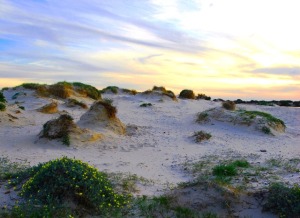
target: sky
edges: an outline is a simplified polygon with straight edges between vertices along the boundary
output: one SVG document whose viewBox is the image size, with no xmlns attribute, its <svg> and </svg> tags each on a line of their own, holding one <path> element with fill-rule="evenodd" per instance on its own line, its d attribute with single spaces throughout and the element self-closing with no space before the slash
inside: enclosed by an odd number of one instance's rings
<svg viewBox="0 0 300 218">
<path fill-rule="evenodd" d="M 60 81 L 78 81 L 90 84 L 100 89 L 111 85 L 144 91 L 155 86 L 164 86 L 178 94 L 183 89 L 191 89 L 198 93 L 203 93 L 214 98 L 235 99 L 277 100 L 282 99 L 300 100 L 300 41 L 299 14 L 300 0 L 109 0 L 0 0 L 0 87 L 15 86 L 25 82 L 34 82 L 51 84 Z"/>
</svg>

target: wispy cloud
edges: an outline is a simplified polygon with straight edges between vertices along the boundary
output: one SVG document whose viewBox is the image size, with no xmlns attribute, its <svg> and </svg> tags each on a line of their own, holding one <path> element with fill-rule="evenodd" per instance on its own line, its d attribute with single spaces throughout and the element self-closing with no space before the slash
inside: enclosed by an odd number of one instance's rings
<svg viewBox="0 0 300 218">
<path fill-rule="evenodd" d="M 143 1 L 137 0 L 128 1 L 118 0 L 113 1 L 35 0 L 20 1 L 16 0 L 0 0 L 0 78 L 13 79 L 21 78 L 39 81 L 75 80 L 90 81 L 97 86 L 102 86 L 106 83 L 126 84 L 138 88 L 146 89 L 154 83 L 172 87 L 187 86 L 220 95 L 229 96 L 239 93 L 243 95 L 257 93 L 263 84 L 274 93 L 274 88 L 280 90 L 293 98 L 300 98 L 299 94 L 289 88 L 299 83 L 300 66 L 299 61 L 299 42 L 300 34 L 295 25 L 295 21 L 300 19 L 296 9 L 299 3 L 294 0 L 276 2 L 267 0 L 263 2 L 256 0 L 248 1 L 229 0 L 225 2 L 220 0 L 168 0 L 164 1 L 152 0 Z M 243 87 L 247 87 L 243 92 L 239 92 Z"/>
</svg>

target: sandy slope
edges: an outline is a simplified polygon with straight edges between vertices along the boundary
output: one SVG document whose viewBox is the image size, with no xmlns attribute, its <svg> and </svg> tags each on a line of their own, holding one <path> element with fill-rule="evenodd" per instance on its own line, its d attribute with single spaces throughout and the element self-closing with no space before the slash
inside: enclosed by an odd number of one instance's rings
<svg viewBox="0 0 300 218">
<path fill-rule="evenodd" d="M 18 114 L 14 112 L 16 106 L 10 106 L 8 112 L 19 118 L 15 121 L 17 125 L 7 121 L 0 123 L 0 148 L 2 156 L 6 156 L 13 161 L 28 160 L 32 165 L 62 156 L 74 157 L 90 163 L 100 170 L 105 170 L 109 172 L 130 172 L 155 181 L 155 185 L 141 190 L 140 194 L 156 194 L 171 184 L 191 180 L 182 170 L 181 164 L 187 161 L 198 160 L 203 156 L 212 155 L 217 155 L 224 159 L 236 155 L 249 156 L 253 155 L 259 158 L 255 161 L 261 161 L 273 157 L 283 156 L 285 158 L 300 157 L 300 108 L 273 107 L 265 106 L 238 105 L 238 108 L 265 111 L 283 120 L 287 125 L 286 132 L 273 137 L 244 127 L 218 122 L 199 124 L 195 122 L 196 114 L 205 110 L 215 107 L 220 107 L 221 103 L 202 100 L 183 100 L 173 101 L 166 98 L 162 101 L 157 97 L 106 94 L 102 97 L 113 99 L 113 103 L 118 109 L 118 117 L 127 127 L 129 135 L 123 136 L 107 132 L 104 140 L 86 144 L 74 143 L 69 148 L 54 140 L 50 141 L 45 139 L 39 140 L 37 136 L 42 129 L 43 124 L 47 121 L 60 115 L 57 114 L 42 114 L 35 110 L 51 101 L 51 99 L 35 97 L 33 92 L 26 90 L 27 96 L 20 96 L 15 100 L 11 100 L 11 96 L 18 91 L 13 90 L 3 92 L 11 105 L 16 101 L 27 109 Z M 194 143 L 191 137 L 194 131 L 204 130 L 212 134 L 211 140 L 198 144 Z M 87 110 L 79 108 L 67 108 L 62 101 L 58 101 L 60 111 L 66 110 L 78 121 L 80 117 Z M 144 108 L 140 107 L 141 102 L 153 103 L 153 106 Z M 94 102 L 90 99 L 76 97 L 90 105 Z M 299 183 L 299 176 L 293 179 Z M 262 154 L 261 149 L 268 150 Z"/>
</svg>

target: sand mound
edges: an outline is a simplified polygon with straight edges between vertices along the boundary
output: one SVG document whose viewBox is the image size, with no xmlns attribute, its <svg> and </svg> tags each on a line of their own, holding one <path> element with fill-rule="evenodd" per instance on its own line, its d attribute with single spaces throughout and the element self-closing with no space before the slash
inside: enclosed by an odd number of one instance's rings
<svg viewBox="0 0 300 218">
<path fill-rule="evenodd" d="M 77 144 L 77 142 L 85 142 L 98 140 L 98 139 L 102 138 L 102 134 L 95 133 L 87 129 L 82 129 L 77 126 L 74 122 L 72 117 L 70 115 L 64 114 L 59 117 L 59 118 L 51 120 L 47 122 L 43 125 L 43 129 L 40 133 L 39 136 L 40 138 L 57 139 L 61 139 L 63 143 L 64 144 L 68 145 L 73 144 Z"/>
<path fill-rule="evenodd" d="M 112 130 L 114 132 L 120 134 L 125 134 L 126 130 L 124 125 L 116 116 L 117 111 L 116 108 L 108 103 L 101 101 L 96 101 L 86 113 L 82 115 L 78 123 L 79 126 L 82 126 L 87 128 L 106 129 Z"/>
<path fill-rule="evenodd" d="M 87 104 L 86 104 L 83 102 L 76 100 L 78 99 L 69 98 L 67 102 L 66 101 L 66 106 L 69 107 L 79 107 L 85 109 L 89 108 L 88 107 Z"/>
<path fill-rule="evenodd" d="M 273 134 L 285 132 L 286 127 L 283 121 L 274 117 L 270 114 L 259 111 L 251 111 L 241 110 L 233 111 L 227 110 L 223 108 L 214 108 L 203 112 L 198 115 L 197 121 L 201 123 L 209 122 L 213 120 L 229 123 L 236 125 L 242 125 L 246 126 L 262 131 L 267 134 Z"/>
<path fill-rule="evenodd" d="M 42 113 L 53 114 L 53 113 L 57 113 L 58 111 L 58 103 L 54 101 L 50 103 L 45 105 L 42 107 L 36 110 Z"/>
<path fill-rule="evenodd" d="M 160 87 L 154 86 L 152 90 L 148 90 L 141 93 L 141 96 L 148 98 L 156 98 L 160 101 L 169 100 L 177 101 L 177 99 L 174 93 L 170 90 L 166 90 L 165 87 Z"/>
</svg>

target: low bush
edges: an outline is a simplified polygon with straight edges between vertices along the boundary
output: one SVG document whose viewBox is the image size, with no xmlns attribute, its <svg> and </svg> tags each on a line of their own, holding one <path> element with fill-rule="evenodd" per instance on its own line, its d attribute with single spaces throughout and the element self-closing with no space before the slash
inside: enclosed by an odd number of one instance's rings
<svg viewBox="0 0 300 218">
<path fill-rule="evenodd" d="M 213 175 L 221 177 L 232 176 L 238 175 L 236 174 L 238 173 L 236 167 L 232 164 L 224 165 L 226 164 L 220 164 L 222 165 L 218 165 L 213 168 Z"/>
<path fill-rule="evenodd" d="M 197 117 L 196 122 L 200 123 L 204 123 L 209 121 L 209 116 L 207 112 L 202 112 L 198 114 Z"/>
<path fill-rule="evenodd" d="M 45 208 L 53 212 L 53 207 L 56 213 L 62 212 L 67 213 L 66 207 L 70 211 L 81 211 L 81 213 L 87 213 L 95 215 L 105 214 L 111 210 L 124 207 L 125 205 L 129 203 L 129 196 L 122 195 L 115 192 L 111 183 L 108 179 L 106 174 L 90 166 L 82 161 L 63 157 L 63 158 L 50 161 L 27 170 L 27 177 L 21 191 L 21 196 L 28 200 L 24 203 L 32 207 L 31 210 L 36 210 L 33 206 L 41 210 L 41 208 Z M 34 216 L 27 216 L 33 211 L 20 210 L 18 205 L 14 210 L 24 215 L 18 217 L 36 217 Z M 19 175 L 24 179 L 21 174 L 16 174 L 15 177 L 19 177 Z M 48 210 L 44 210 L 39 212 L 45 213 Z M 35 204 L 30 205 L 30 201 Z"/>
<path fill-rule="evenodd" d="M 194 90 L 190 90 L 187 89 L 183 90 L 182 90 L 179 95 L 179 98 L 188 99 L 195 99 L 195 95 L 193 91 Z"/>
<path fill-rule="evenodd" d="M 205 141 L 203 140 L 208 140 L 212 137 L 210 133 L 207 133 L 203 131 L 197 131 L 199 132 L 195 132 L 193 136 L 195 138 L 195 142 L 199 143 L 200 142 Z"/>
<path fill-rule="evenodd" d="M 0 111 L 5 111 L 6 109 L 6 105 L 4 103 L 0 102 Z"/>
<path fill-rule="evenodd" d="M 139 106 L 142 107 L 151 107 L 153 105 L 150 103 L 143 103 Z"/>
<path fill-rule="evenodd" d="M 40 88 L 41 84 L 35 83 L 24 83 L 19 86 L 26 88 L 27 89 L 37 90 L 39 86 Z"/>
<path fill-rule="evenodd" d="M 299 217 L 300 213 L 300 189 L 299 185 L 295 185 L 294 187 L 290 188 L 282 184 L 278 183 L 274 183 L 269 186 L 269 190 L 267 198 L 267 202 L 264 206 L 264 209 L 267 210 L 271 211 L 279 215 L 279 217 Z"/>
<path fill-rule="evenodd" d="M 236 104 L 232 101 L 227 101 L 222 103 L 223 108 L 226 108 L 224 109 L 229 110 L 234 111 L 236 107 Z"/>
<path fill-rule="evenodd" d="M 263 126 L 261 130 L 262 130 L 263 133 L 267 134 L 271 134 L 271 129 L 269 127 L 265 126 Z"/>
<path fill-rule="evenodd" d="M 6 101 L 5 97 L 1 91 L 0 94 L 0 102 L 5 103 L 6 103 Z"/>
<path fill-rule="evenodd" d="M 118 89 L 120 89 L 116 86 L 109 86 L 101 90 L 101 93 L 105 93 L 110 91 L 111 93 L 116 94 L 118 93 Z"/>
<path fill-rule="evenodd" d="M 158 91 L 165 92 L 167 91 L 165 87 L 161 86 L 155 86 L 151 89 L 154 91 Z"/>
<path fill-rule="evenodd" d="M 90 85 L 78 82 L 73 82 L 72 84 L 74 88 L 77 92 L 86 94 L 89 97 L 95 100 L 97 100 L 101 99 L 101 93 L 94 87 Z"/>
<path fill-rule="evenodd" d="M 137 90 L 131 89 L 132 90 L 128 89 L 124 89 L 123 87 L 122 91 L 125 93 L 132 94 L 130 95 L 135 95 L 139 92 L 135 91 Z"/>
<path fill-rule="evenodd" d="M 248 161 L 246 160 L 236 160 L 231 163 L 231 164 L 237 167 L 246 168 L 250 167 L 250 165 Z"/>
<path fill-rule="evenodd" d="M 196 98 L 197 100 L 201 99 L 206 100 L 211 100 L 211 97 L 207 96 L 204 94 L 198 94 Z"/>
</svg>

